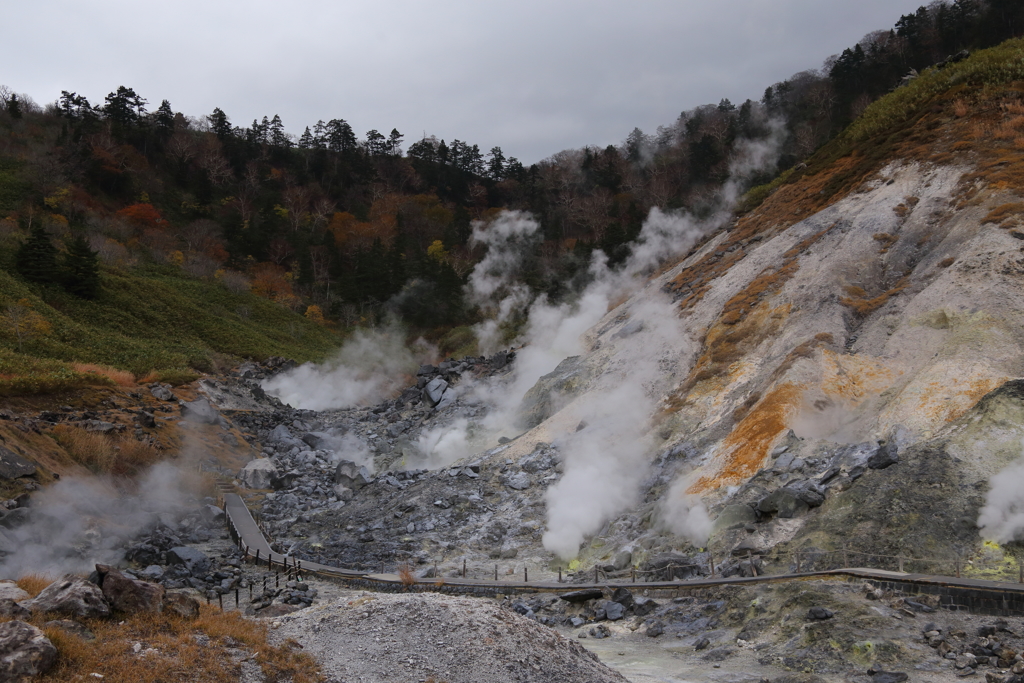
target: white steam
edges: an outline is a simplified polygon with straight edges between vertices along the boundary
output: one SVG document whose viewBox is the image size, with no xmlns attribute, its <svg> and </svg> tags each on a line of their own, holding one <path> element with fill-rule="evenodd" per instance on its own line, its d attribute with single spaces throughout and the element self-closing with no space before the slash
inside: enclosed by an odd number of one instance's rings
<svg viewBox="0 0 1024 683">
<path fill-rule="evenodd" d="M 162 463 L 153 467 L 139 480 L 136 490 L 130 494 L 119 491 L 110 480 L 98 477 L 64 479 L 33 495 L 29 523 L 11 530 L 0 529 L 0 543 L 8 555 L 0 567 L 0 577 L 15 578 L 31 573 L 54 577 L 69 573 L 89 573 L 96 563 L 115 564 L 122 559 L 124 544 L 163 521 L 173 525 L 175 517 L 186 510 L 186 487 L 179 470 L 171 464 Z"/>
<path fill-rule="evenodd" d="M 401 330 L 394 325 L 381 330 L 359 330 L 345 343 L 333 359 L 322 364 L 307 363 L 264 381 L 261 385 L 267 392 L 294 408 L 317 410 L 338 409 L 376 403 L 390 396 L 408 384 L 408 374 L 415 372 L 418 362 L 404 342 Z"/>
<path fill-rule="evenodd" d="M 475 449 L 471 437 L 471 432 L 468 420 L 464 418 L 459 418 L 451 424 L 437 427 L 422 434 L 416 442 L 416 447 L 422 455 L 422 461 L 415 463 L 420 467 L 432 469 L 446 466 L 462 458 L 472 455 Z"/>
<path fill-rule="evenodd" d="M 689 477 L 680 477 L 674 482 L 660 507 L 660 516 L 663 523 L 674 533 L 686 539 L 696 546 L 701 547 L 705 546 L 711 534 L 713 523 L 700 497 L 685 492 L 691 483 Z"/>
<path fill-rule="evenodd" d="M 530 252 L 539 236 L 539 224 L 528 214 L 517 211 L 504 211 L 490 223 L 475 221 L 470 244 L 487 246 L 485 257 L 472 269 L 466 288 L 467 298 L 487 315 L 487 319 L 474 327 L 481 353 L 488 355 L 502 348 L 502 328 L 514 315 L 522 314 L 531 301 L 530 289 L 520 281 L 525 257 Z"/>
<path fill-rule="evenodd" d="M 983 538 L 1001 543 L 1024 540 L 1024 462 L 1017 462 L 1004 469 L 990 480 L 990 487 L 985 504 L 980 511 L 978 523 Z"/>
<path fill-rule="evenodd" d="M 348 461 L 367 468 L 372 474 L 375 470 L 375 464 L 373 454 L 365 441 L 354 434 L 350 432 L 338 437 L 325 440 L 321 447 L 331 452 L 330 464 L 335 465 L 342 461 Z"/>
<path fill-rule="evenodd" d="M 564 476 L 547 491 L 547 530 L 542 539 L 545 548 L 565 559 L 574 557 L 585 538 L 595 533 L 611 518 L 629 508 L 635 501 L 648 470 L 649 455 L 654 446 L 650 439 L 651 419 L 662 391 L 659 385 L 665 370 L 678 364 L 679 339 L 685 339 L 685 331 L 668 298 L 658 292 L 631 307 L 626 325 L 634 332 L 603 342 L 615 346 L 604 373 L 592 389 L 564 409 L 571 417 L 569 424 L 586 423 L 586 427 L 556 442 L 563 454 Z"/>
</svg>

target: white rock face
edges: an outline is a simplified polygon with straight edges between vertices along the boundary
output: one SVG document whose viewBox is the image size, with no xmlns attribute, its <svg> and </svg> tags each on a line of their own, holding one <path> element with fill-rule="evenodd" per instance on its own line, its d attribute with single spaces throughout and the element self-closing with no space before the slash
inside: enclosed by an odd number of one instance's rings
<svg viewBox="0 0 1024 683">
<path fill-rule="evenodd" d="M 271 488 L 272 480 L 280 475 L 273 462 L 268 458 L 260 458 L 251 461 L 239 472 L 239 479 L 247 488 L 254 489 L 266 489 Z"/>
</svg>

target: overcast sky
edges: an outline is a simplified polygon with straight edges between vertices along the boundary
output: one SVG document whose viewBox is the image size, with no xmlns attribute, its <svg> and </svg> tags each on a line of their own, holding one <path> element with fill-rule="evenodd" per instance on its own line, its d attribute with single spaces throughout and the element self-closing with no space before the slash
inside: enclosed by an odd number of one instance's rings
<svg viewBox="0 0 1024 683">
<path fill-rule="evenodd" d="M 296 0 L 289 2 L 219 0 L 156 2 L 133 0 L 3 0 L 3 38 L 0 42 L 0 82 L 44 104 L 56 100 L 62 89 L 80 93 L 96 104 L 119 85 L 131 86 L 155 108 L 163 98 L 187 115 L 200 116 L 222 107 L 234 125 L 248 125 L 256 117 L 280 115 L 288 131 L 297 135 L 320 119 L 345 118 L 362 138 L 369 129 L 402 131 L 407 145 L 425 134 L 477 144 L 485 152 L 495 145 L 528 164 L 567 148 L 620 143 L 635 126 L 649 133 L 674 121 L 681 111 L 729 97 L 734 103 L 760 98 L 765 87 L 806 69 L 819 68 L 825 58 L 850 46 L 872 30 L 890 28 L 900 16 L 917 8 L 924 0 L 521 0 L 515 2 L 379 0 L 375 2 Z"/>
</svg>

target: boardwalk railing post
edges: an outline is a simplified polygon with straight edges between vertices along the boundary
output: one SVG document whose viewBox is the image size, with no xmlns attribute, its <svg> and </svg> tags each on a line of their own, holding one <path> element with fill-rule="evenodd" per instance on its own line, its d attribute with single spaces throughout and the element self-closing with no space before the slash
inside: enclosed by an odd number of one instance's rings
<svg viewBox="0 0 1024 683">
<path fill-rule="evenodd" d="M 465 558 L 464 557 L 462 572 L 462 578 L 466 578 L 466 571 L 467 563 Z"/>
<path fill-rule="evenodd" d="M 498 580 L 498 566 L 496 563 L 494 570 L 494 581 L 497 582 Z"/>
<path fill-rule="evenodd" d="M 524 565 L 524 583 L 528 583 L 528 569 L 526 565 Z"/>
<path fill-rule="evenodd" d="M 904 560 L 901 556 L 897 558 L 898 560 L 898 568 L 899 572 L 903 573 L 904 571 Z"/>
<path fill-rule="evenodd" d="M 561 583 L 562 581 L 562 569 L 559 565 L 558 570 L 558 583 Z"/>
<path fill-rule="evenodd" d="M 801 573 L 800 552 L 795 550 L 794 554 L 795 558 L 796 573 Z"/>
</svg>

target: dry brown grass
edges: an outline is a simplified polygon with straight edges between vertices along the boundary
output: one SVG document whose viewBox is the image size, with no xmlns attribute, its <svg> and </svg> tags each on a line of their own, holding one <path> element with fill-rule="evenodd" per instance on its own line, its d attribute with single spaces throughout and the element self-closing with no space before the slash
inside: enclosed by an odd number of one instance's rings
<svg viewBox="0 0 1024 683">
<path fill-rule="evenodd" d="M 414 585 L 416 583 L 416 579 L 413 573 L 411 566 L 407 564 L 405 564 L 398 568 L 398 575 L 402 584 L 407 587 Z"/>
<path fill-rule="evenodd" d="M 53 582 L 54 578 L 39 574 L 28 574 L 18 579 L 17 584 L 20 588 L 28 593 L 34 598 L 45 588 Z"/>
<path fill-rule="evenodd" d="M 881 244 L 879 254 L 885 254 L 898 240 L 897 236 L 886 233 L 875 233 L 873 239 Z"/>
<path fill-rule="evenodd" d="M 202 605 L 200 617 L 191 622 L 171 615 L 134 614 L 121 621 L 87 621 L 86 625 L 96 636 L 95 640 L 87 641 L 56 628 L 49 627 L 42 629 L 58 649 L 58 662 L 52 671 L 38 680 L 56 683 L 87 680 L 90 673 L 99 673 L 106 683 L 179 683 L 183 681 L 200 681 L 204 683 L 226 683 L 240 680 L 240 662 L 228 655 L 227 648 L 239 648 L 251 653 L 269 682 L 313 683 L 320 680 L 315 662 L 307 655 L 296 653 L 294 645 L 271 646 L 267 639 L 267 626 L 254 620 L 246 619 L 236 612 L 221 612 L 215 607 Z M 44 616 L 31 619 L 41 629 Z M 141 642 L 142 652 L 135 653 L 132 646 Z M 209 639 L 206 644 L 196 636 L 204 636 Z"/>
<path fill-rule="evenodd" d="M 103 365 L 79 363 L 73 363 L 72 366 L 75 371 L 85 374 L 90 374 L 105 377 L 111 381 L 116 385 L 126 387 L 131 387 L 136 386 L 136 381 L 135 377 L 132 373 Z"/>
<path fill-rule="evenodd" d="M 54 426 L 53 435 L 55 440 L 75 462 L 96 473 L 106 473 L 121 476 L 132 475 L 158 461 L 159 455 L 156 449 L 129 436 L 122 435 L 113 437 L 93 432 L 89 432 L 82 428 L 64 424 Z"/>
<path fill-rule="evenodd" d="M 1008 218 L 1024 214 L 1024 202 L 1009 203 L 998 206 L 992 209 L 982 220 L 982 224 L 995 223 L 1001 223 Z"/>
<path fill-rule="evenodd" d="M 970 110 L 969 105 L 961 98 L 956 98 L 952 104 L 952 109 L 955 116 L 959 118 L 962 118 L 968 114 Z"/>
<path fill-rule="evenodd" d="M 848 296 L 840 299 L 840 303 L 849 307 L 861 317 L 865 317 L 885 304 L 893 296 L 903 291 L 909 284 L 908 277 L 903 277 L 890 289 L 874 297 L 869 297 L 863 288 L 852 286 L 848 286 L 844 288 Z"/>
</svg>

